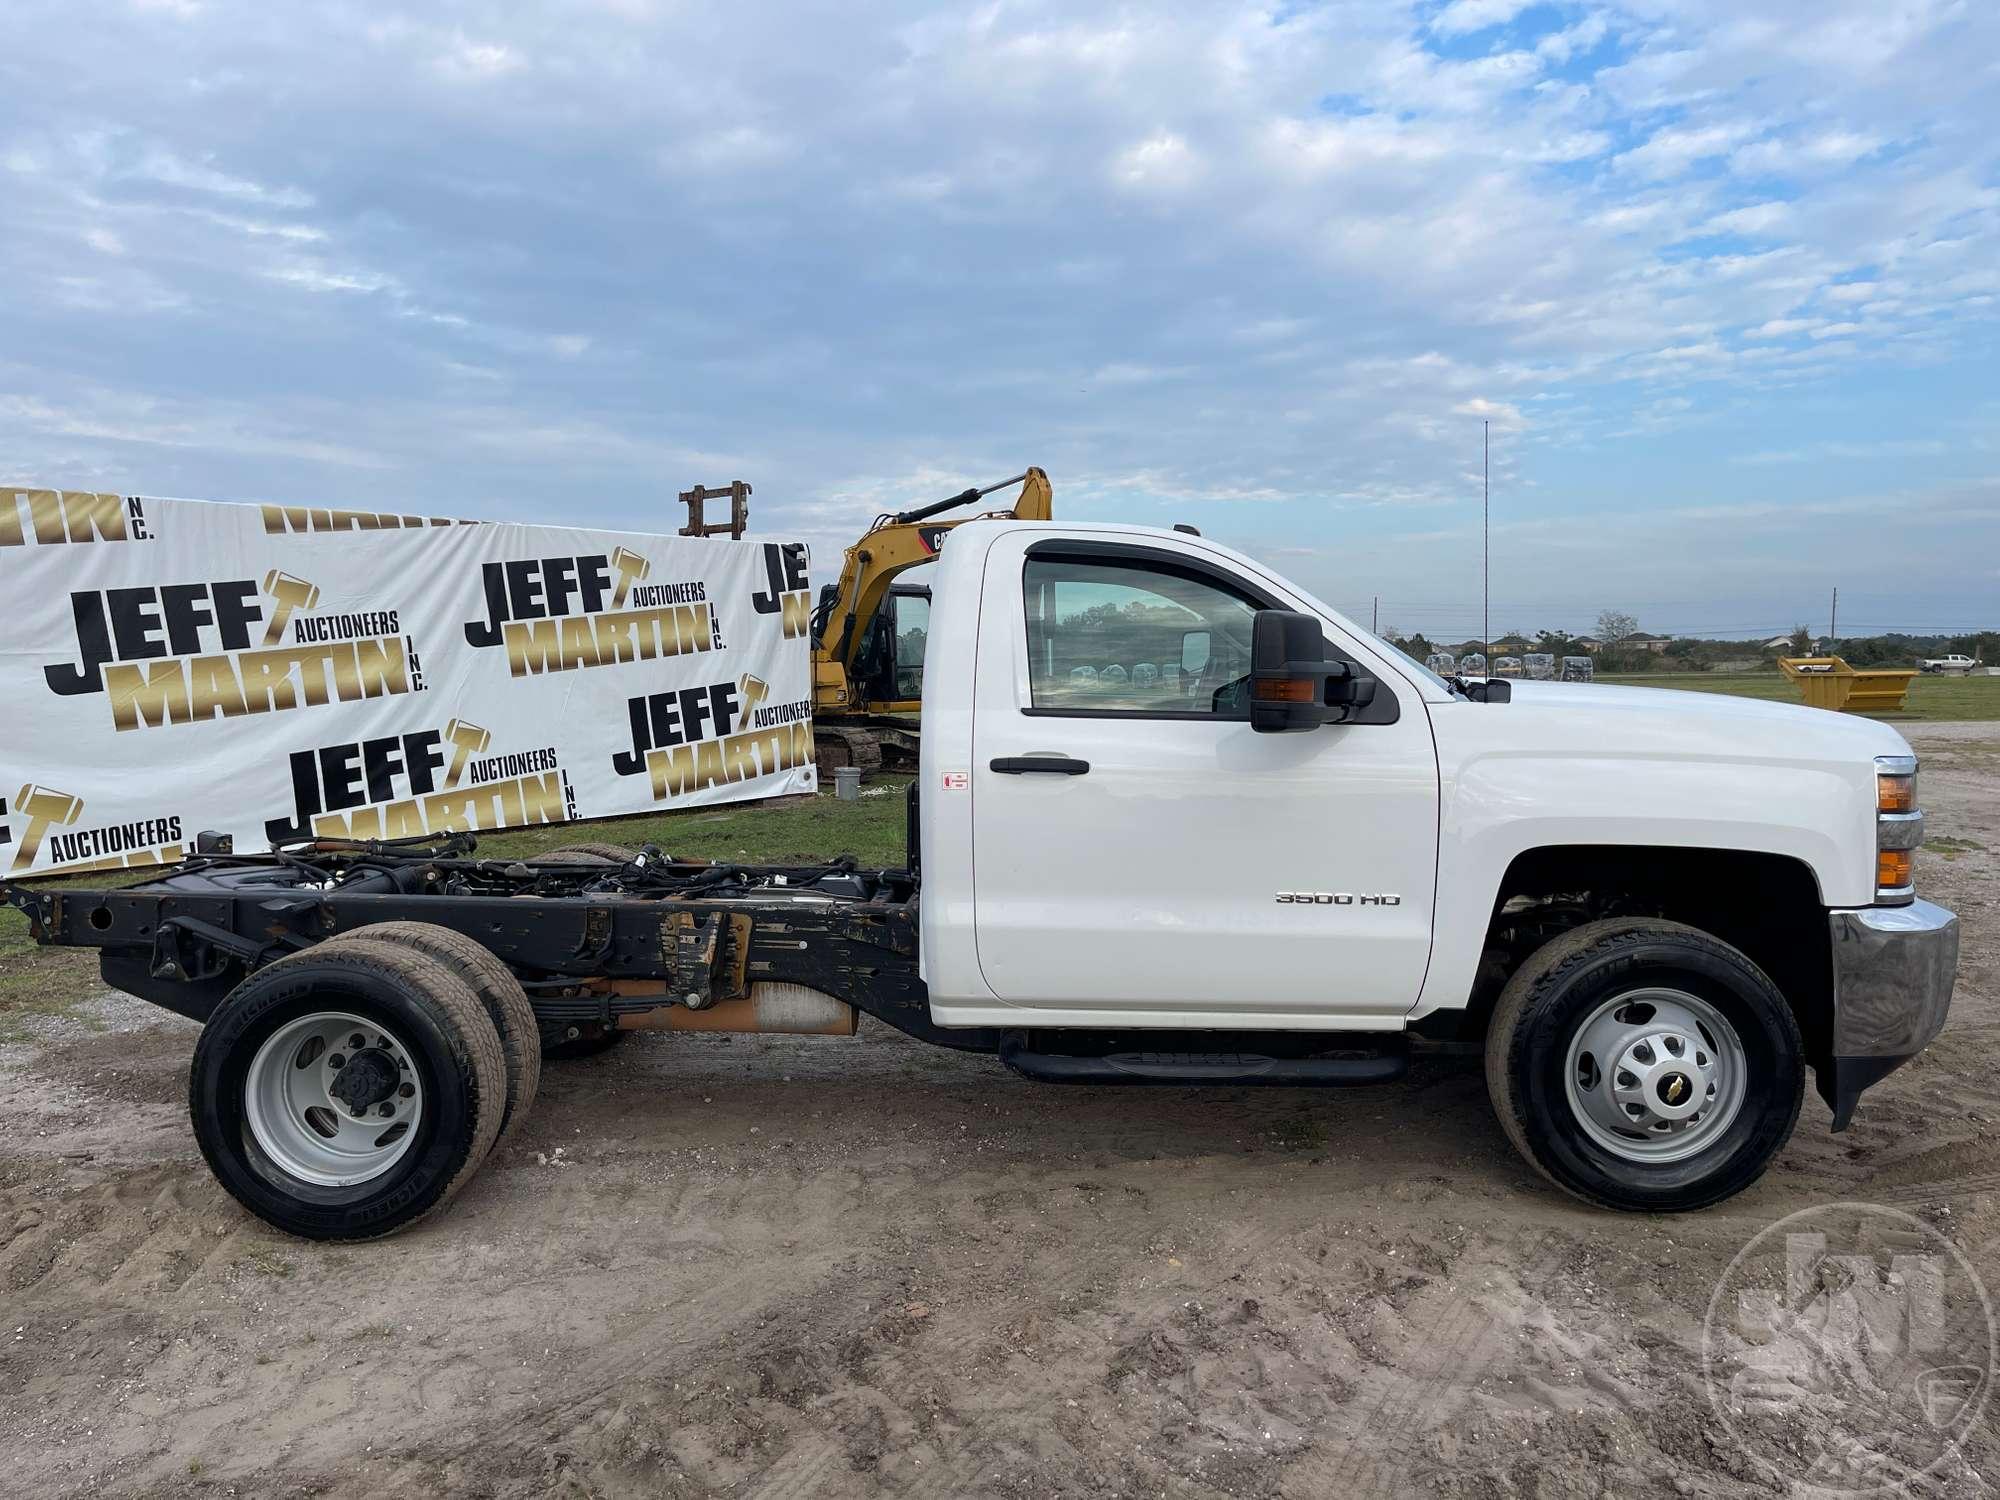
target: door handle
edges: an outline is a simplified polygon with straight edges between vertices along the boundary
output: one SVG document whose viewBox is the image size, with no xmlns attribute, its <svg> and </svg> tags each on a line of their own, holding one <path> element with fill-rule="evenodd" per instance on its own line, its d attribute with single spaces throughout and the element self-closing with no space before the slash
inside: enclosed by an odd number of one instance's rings
<svg viewBox="0 0 2000 1500">
<path fill-rule="evenodd" d="M 999 757 L 990 761 L 990 770 L 1003 774 L 1023 774 L 1034 773 L 1076 776 L 1087 774 L 1090 769 L 1089 761 L 1057 755 L 1030 755 L 1015 757 Z"/>
</svg>

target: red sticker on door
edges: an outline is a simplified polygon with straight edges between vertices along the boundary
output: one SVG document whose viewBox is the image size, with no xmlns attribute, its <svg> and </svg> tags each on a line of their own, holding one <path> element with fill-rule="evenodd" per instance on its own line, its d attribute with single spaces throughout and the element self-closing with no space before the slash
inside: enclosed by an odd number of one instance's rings
<svg viewBox="0 0 2000 1500">
<path fill-rule="evenodd" d="M 944 790 L 951 791 L 961 791 L 969 789 L 969 774 L 964 771 L 950 771 L 942 773 L 942 785 Z"/>
</svg>

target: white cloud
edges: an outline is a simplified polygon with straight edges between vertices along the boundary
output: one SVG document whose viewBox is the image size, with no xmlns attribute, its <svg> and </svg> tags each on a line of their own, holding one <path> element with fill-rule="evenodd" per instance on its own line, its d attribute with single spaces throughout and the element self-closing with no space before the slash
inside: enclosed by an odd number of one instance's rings
<svg viewBox="0 0 2000 1500">
<path fill-rule="evenodd" d="M 1111 171 L 1115 180 L 1128 187 L 1154 191 L 1180 191 L 1190 186 L 1200 176 L 1200 163 L 1183 138 L 1172 133 L 1160 132 L 1119 152 Z"/>
<path fill-rule="evenodd" d="M 1777 201 L 1768 201 L 1738 208 L 1714 216 L 1702 226 L 1702 232 L 1712 234 L 1735 234 L 1753 237 L 1766 237 L 1783 230 L 1793 222 L 1794 212 L 1790 204 Z"/>
<path fill-rule="evenodd" d="M 1562 30 L 1547 34 L 1538 41 L 1535 49 L 1537 54 L 1558 64 L 1567 63 L 1573 56 L 1589 52 L 1602 43 L 1611 32 L 1610 18 L 1604 11 L 1593 11 L 1578 22 Z"/>
<path fill-rule="evenodd" d="M 1531 5 L 1534 0 L 1452 0 L 1431 21 L 1430 28 L 1442 36 L 1456 36 L 1507 23 Z"/>
<path fill-rule="evenodd" d="M 1451 408 L 1458 415 L 1491 423 L 1493 427 L 1504 432 L 1516 432 L 1528 425 L 1517 404 L 1475 397 Z"/>
<path fill-rule="evenodd" d="M 293 187 L 273 187 L 219 169 L 207 160 L 188 160 L 162 145 L 146 146 L 135 164 L 114 174 L 160 185 L 283 208 L 305 208 L 313 204 L 312 196 Z"/>
<path fill-rule="evenodd" d="M 1682 176 L 1698 163 L 1723 156 L 1752 128 L 1740 123 L 1723 123 L 1694 127 L 1673 126 L 1659 130 L 1644 143 L 1615 157 L 1614 162 L 1620 169 L 1650 180 L 1664 180 Z"/>
<path fill-rule="evenodd" d="M 375 293 L 396 287 L 394 279 L 380 274 L 343 269 L 306 261 L 292 261 L 268 267 L 264 273 L 269 279 L 316 293 Z"/>
<path fill-rule="evenodd" d="M 517 72 L 526 66 L 526 59 L 518 50 L 503 43 L 472 41 L 461 33 L 453 37 L 448 47 L 437 59 L 437 68 L 447 77 L 469 81 L 482 81 L 498 78 Z"/>
<path fill-rule="evenodd" d="M 754 124 L 738 124 L 699 132 L 661 151 L 660 163 L 670 170 L 691 169 L 698 172 L 716 174 L 755 170 L 772 166 L 786 159 L 794 152 L 791 142 L 781 134 Z"/>
<path fill-rule="evenodd" d="M 1730 167 L 1739 174 L 1786 175 L 1845 167 L 1881 149 L 1886 143 L 1879 137 L 1849 130 L 1831 130 L 1803 136 L 1755 141 L 1731 152 Z"/>
</svg>

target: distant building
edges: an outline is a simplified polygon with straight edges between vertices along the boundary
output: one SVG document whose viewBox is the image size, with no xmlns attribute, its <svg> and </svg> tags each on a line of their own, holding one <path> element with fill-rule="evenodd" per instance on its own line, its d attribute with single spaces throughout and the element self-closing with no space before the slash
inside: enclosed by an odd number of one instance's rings
<svg viewBox="0 0 2000 1500">
<path fill-rule="evenodd" d="M 1644 651 L 1653 654 L 1663 654 L 1670 643 L 1671 638 L 1642 631 L 1638 631 L 1630 634 L 1617 643 L 1620 649 Z"/>
<path fill-rule="evenodd" d="M 1601 647 L 1599 639 L 1590 635 L 1572 637 L 1573 645 L 1588 653 L 1594 653 Z"/>
<path fill-rule="evenodd" d="M 1793 638 L 1789 632 L 1775 636 L 1761 645 L 1766 650 L 1790 652 Z M 1806 648 L 1806 655 L 1819 655 L 1820 643 L 1818 639 L 1809 639 Z"/>
</svg>

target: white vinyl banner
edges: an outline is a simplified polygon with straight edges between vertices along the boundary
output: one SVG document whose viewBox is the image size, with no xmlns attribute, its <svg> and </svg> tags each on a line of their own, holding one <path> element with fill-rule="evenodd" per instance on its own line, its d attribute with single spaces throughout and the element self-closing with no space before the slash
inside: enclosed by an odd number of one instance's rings
<svg viewBox="0 0 2000 1500">
<path fill-rule="evenodd" d="M 242 853 L 305 837 L 399 838 L 533 825 L 813 790 L 807 549 L 798 543 L 695 539 L 272 505 L 243 505 L 0 487 L 0 876 L 170 862 L 190 851 L 197 831 L 227 832 Z"/>
</svg>

